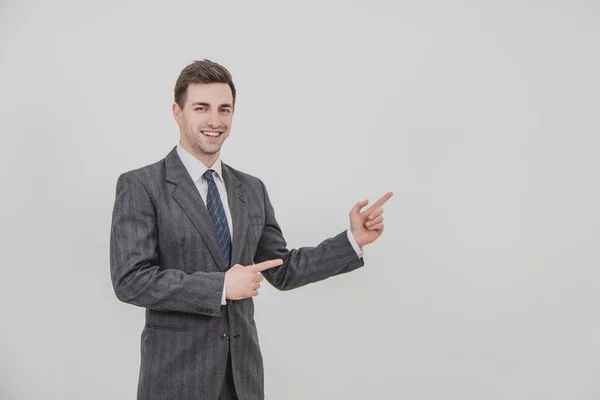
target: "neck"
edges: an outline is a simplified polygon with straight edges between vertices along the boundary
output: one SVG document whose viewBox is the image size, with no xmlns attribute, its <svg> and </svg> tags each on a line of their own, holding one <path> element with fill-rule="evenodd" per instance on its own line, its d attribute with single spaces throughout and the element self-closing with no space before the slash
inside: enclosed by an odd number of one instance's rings
<svg viewBox="0 0 600 400">
<path fill-rule="evenodd" d="M 199 160 L 208 168 L 211 168 L 220 155 L 220 150 L 213 154 L 208 154 L 198 151 L 192 147 L 188 145 L 182 141 L 179 142 L 182 148 Z"/>
</svg>

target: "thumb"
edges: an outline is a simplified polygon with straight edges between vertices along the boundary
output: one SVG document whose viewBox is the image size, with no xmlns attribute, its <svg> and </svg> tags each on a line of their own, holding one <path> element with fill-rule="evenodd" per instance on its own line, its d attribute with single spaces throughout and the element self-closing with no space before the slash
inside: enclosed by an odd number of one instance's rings
<svg viewBox="0 0 600 400">
<path fill-rule="evenodd" d="M 352 209 L 350 213 L 352 215 L 354 214 L 358 214 L 362 208 L 366 206 L 368 204 L 368 200 L 364 200 L 359 202 L 352 208 Z"/>
</svg>

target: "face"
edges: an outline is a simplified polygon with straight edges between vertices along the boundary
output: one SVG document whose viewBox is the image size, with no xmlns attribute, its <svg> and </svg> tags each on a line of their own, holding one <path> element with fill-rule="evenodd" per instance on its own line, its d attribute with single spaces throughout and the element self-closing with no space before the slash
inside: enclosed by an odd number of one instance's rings
<svg viewBox="0 0 600 400">
<path fill-rule="evenodd" d="M 218 157 L 222 145 L 229 134 L 231 126 L 233 113 L 233 97 L 229 84 L 221 83 L 199 84 L 189 84 L 187 89 L 185 103 L 181 109 L 175 102 L 173 106 L 174 118 L 179 125 L 180 133 L 180 140 L 182 147 L 202 161 L 210 167 Z"/>
</svg>

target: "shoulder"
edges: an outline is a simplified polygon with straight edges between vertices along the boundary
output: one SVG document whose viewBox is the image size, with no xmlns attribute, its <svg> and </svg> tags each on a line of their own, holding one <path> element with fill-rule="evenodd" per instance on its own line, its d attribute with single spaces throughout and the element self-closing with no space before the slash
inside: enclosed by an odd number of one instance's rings
<svg viewBox="0 0 600 400">
<path fill-rule="evenodd" d="M 130 170 L 120 174 L 117 181 L 117 186 L 125 184 L 132 185 L 140 185 L 146 187 L 150 187 L 154 186 L 164 179 L 165 173 L 165 159 L 161 160 L 145 166 Z"/>
</svg>

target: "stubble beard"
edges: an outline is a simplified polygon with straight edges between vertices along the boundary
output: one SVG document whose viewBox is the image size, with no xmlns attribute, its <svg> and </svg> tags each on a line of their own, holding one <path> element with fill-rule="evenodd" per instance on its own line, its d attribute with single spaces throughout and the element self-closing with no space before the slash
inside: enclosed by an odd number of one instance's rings
<svg viewBox="0 0 600 400">
<path fill-rule="evenodd" d="M 206 144 L 199 140 L 196 147 L 200 153 L 208 155 L 213 155 L 219 152 L 221 147 L 221 144 Z"/>
<path fill-rule="evenodd" d="M 226 135 L 225 134 L 226 129 L 224 127 L 212 128 L 205 126 L 198 126 L 194 132 L 196 140 L 196 149 L 202 154 L 209 155 L 213 155 L 218 153 L 222 147 L 223 141 L 216 143 L 209 143 L 204 140 L 206 140 L 202 130 L 217 130 L 223 132 L 222 135 Z"/>
</svg>

